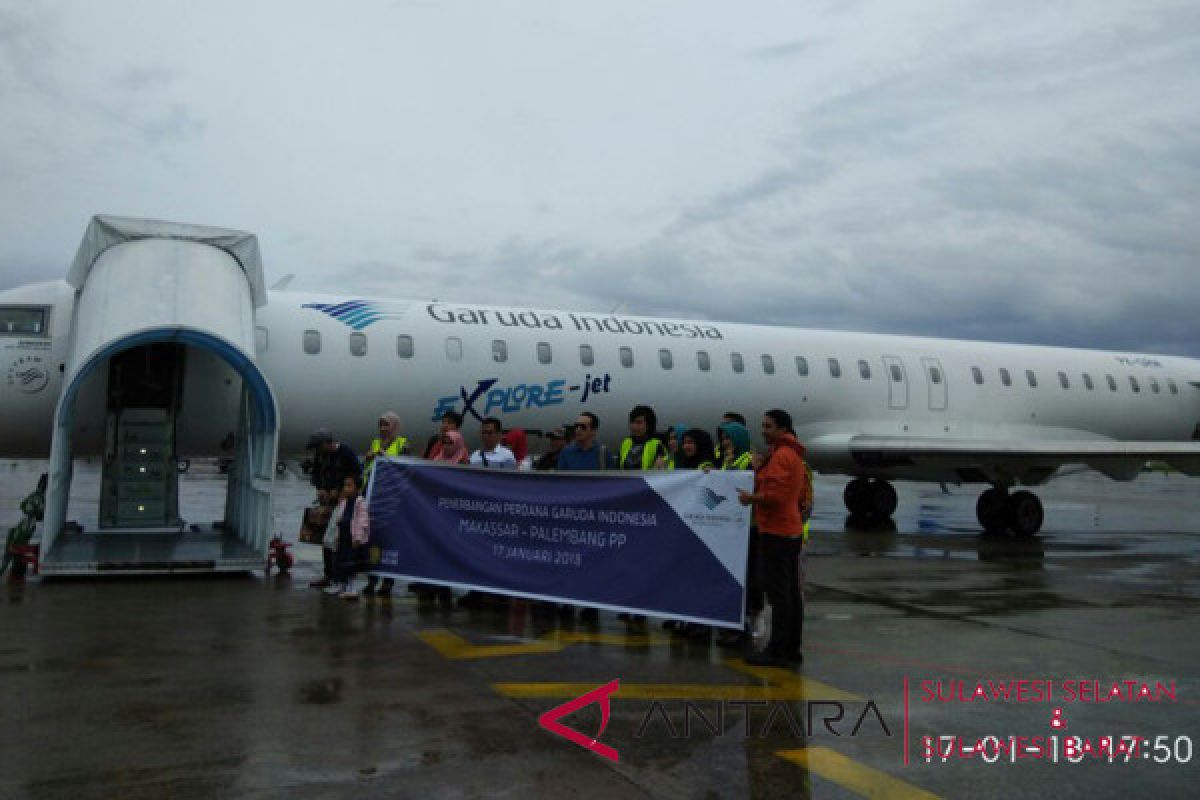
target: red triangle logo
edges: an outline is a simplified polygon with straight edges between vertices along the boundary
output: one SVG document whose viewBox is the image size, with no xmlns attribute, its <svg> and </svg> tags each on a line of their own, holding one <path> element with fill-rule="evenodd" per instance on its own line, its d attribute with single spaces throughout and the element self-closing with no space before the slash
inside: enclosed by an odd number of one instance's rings
<svg viewBox="0 0 1200 800">
<path fill-rule="evenodd" d="M 538 720 L 543 728 L 607 759 L 619 763 L 619 755 L 617 750 L 598 741 L 606 728 L 609 721 L 611 706 L 611 695 L 619 690 L 619 678 L 599 687 L 542 714 Z M 592 703 L 599 703 L 602 717 L 600 727 L 595 737 L 589 737 L 557 721 Z"/>
</svg>

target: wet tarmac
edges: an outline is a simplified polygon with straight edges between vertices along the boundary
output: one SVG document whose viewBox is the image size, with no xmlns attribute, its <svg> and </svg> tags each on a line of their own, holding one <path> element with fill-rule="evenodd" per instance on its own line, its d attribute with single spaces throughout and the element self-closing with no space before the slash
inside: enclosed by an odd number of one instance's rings
<svg viewBox="0 0 1200 800">
<path fill-rule="evenodd" d="M 1037 540 L 1019 542 L 978 536 L 974 519 L 975 490 L 901 484 L 894 530 L 860 530 L 841 510 L 842 479 L 820 479 L 808 574 L 805 663 L 794 670 L 755 668 L 709 643 L 673 638 L 655 625 L 635 632 L 607 613 L 595 625 L 518 603 L 477 610 L 425 608 L 398 587 L 396 598 L 351 604 L 306 588 L 320 558 L 316 547 L 300 545 L 293 575 L 39 580 L 0 589 L 0 798 L 179 797 L 1031 797 L 1196 796 L 1200 740 L 1200 480 L 1150 473 L 1131 485 L 1080 472 L 1041 488 L 1048 522 Z M 620 754 L 615 763 L 541 728 L 538 715 L 613 680 L 621 681 L 600 741 Z M 0 526 L 15 523 L 17 502 L 35 483 L 37 465 L 0 463 Z M 185 513 L 214 517 L 224 495 L 220 475 L 197 467 L 185 486 Z M 276 527 L 292 538 L 309 493 L 302 476 L 288 474 L 277 485 Z M 1145 737 L 1136 753 L 1075 758 L 1067 737 L 1096 741 L 1106 735 Z M 925 756 L 924 736 L 985 740 L 985 752 Z M 562 719 L 590 739 L 600 728 L 599 704 Z M 1037 755 L 998 747 L 989 738 L 1041 737 Z M 980 698 L 1002 691 L 1020 692 L 1024 701 Z"/>
</svg>

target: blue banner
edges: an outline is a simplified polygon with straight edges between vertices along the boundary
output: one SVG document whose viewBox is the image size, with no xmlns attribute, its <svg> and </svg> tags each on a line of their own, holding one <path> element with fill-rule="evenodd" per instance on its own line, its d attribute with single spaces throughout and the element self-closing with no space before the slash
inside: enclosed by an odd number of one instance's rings
<svg viewBox="0 0 1200 800">
<path fill-rule="evenodd" d="M 377 459 L 369 489 L 372 573 L 408 579 L 549 601 L 661 616 L 735 628 L 742 627 L 750 513 L 737 502 L 736 488 L 752 488 L 752 473 L 742 471 L 618 473 L 533 473 L 438 465 L 409 458 Z"/>
</svg>

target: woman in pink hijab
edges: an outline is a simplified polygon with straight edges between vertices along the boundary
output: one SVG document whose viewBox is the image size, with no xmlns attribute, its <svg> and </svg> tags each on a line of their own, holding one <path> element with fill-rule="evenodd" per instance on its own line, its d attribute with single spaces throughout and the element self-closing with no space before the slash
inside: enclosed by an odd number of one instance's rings
<svg viewBox="0 0 1200 800">
<path fill-rule="evenodd" d="M 430 460 L 436 462 L 460 464 L 469 462 L 469 453 L 466 447 L 464 438 L 460 432 L 451 430 L 446 432 L 441 435 L 440 447 L 433 454 Z"/>
</svg>

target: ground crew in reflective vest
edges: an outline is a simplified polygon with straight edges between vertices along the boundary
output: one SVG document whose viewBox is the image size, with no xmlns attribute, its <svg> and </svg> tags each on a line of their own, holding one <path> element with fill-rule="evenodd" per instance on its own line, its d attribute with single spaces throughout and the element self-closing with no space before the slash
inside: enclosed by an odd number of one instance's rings
<svg viewBox="0 0 1200 800">
<path fill-rule="evenodd" d="M 365 486 L 369 479 L 373 469 L 375 457 L 380 455 L 389 456 L 399 456 L 407 453 L 407 438 L 399 436 L 400 418 L 395 412 L 389 411 L 381 415 L 379 421 L 379 437 L 372 440 L 370 447 L 364 458 L 364 464 L 363 477 Z"/>
<path fill-rule="evenodd" d="M 706 431 L 698 428 L 686 430 L 680 437 L 680 443 L 678 451 L 674 458 L 668 462 L 667 469 L 675 469 L 686 470 L 691 469 L 708 471 L 713 468 L 713 460 L 709 454 L 713 452 L 713 447 L 711 437 Z"/>
<path fill-rule="evenodd" d="M 648 406 L 638 405 L 629 414 L 629 424 L 630 436 L 624 439 L 620 445 L 618 468 L 622 470 L 649 470 L 665 466 L 666 453 L 661 441 L 656 437 L 655 432 L 657 420 L 655 412 Z"/>
<path fill-rule="evenodd" d="M 629 426 L 630 436 L 622 441 L 619 452 L 618 470 L 650 470 L 664 467 L 668 454 L 665 447 L 655 434 L 657 419 L 655 412 L 649 406 L 639 405 L 632 409 L 629 415 Z M 639 630 L 645 630 L 645 616 L 621 613 L 617 616 Z"/>
<path fill-rule="evenodd" d="M 407 454 L 407 439 L 399 435 L 400 418 L 394 411 L 387 411 L 379 416 L 379 437 L 372 440 L 370 447 L 364 458 L 363 487 L 367 486 L 373 469 L 375 458 L 379 456 L 397 456 Z M 394 579 L 389 577 L 383 579 L 382 587 L 377 589 L 379 576 L 370 575 L 362 595 L 369 597 L 375 595 L 388 598 L 394 585 Z"/>
<path fill-rule="evenodd" d="M 813 472 L 806 459 L 805 464 L 805 468 L 807 479 L 805 490 L 802 496 L 802 517 L 804 521 L 803 530 L 803 540 L 806 546 L 809 540 L 810 532 L 810 522 L 813 504 Z"/>
</svg>

